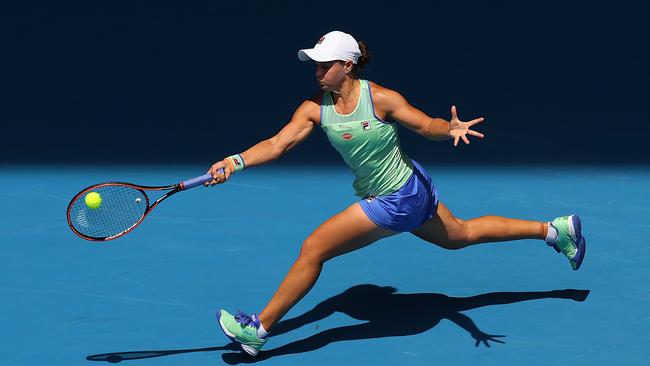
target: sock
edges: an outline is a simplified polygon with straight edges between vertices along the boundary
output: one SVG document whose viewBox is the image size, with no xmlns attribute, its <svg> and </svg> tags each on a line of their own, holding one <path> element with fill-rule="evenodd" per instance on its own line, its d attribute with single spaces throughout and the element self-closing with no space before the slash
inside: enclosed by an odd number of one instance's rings
<svg viewBox="0 0 650 366">
<path fill-rule="evenodd" d="M 257 336 L 261 339 L 266 338 L 269 334 L 264 327 L 260 321 L 260 324 L 258 328 L 257 329 Z"/>
<path fill-rule="evenodd" d="M 556 228 L 549 222 L 548 225 L 548 232 L 545 241 L 549 243 L 553 243 L 557 242 L 558 237 L 558 233 Z"/>
</svg>

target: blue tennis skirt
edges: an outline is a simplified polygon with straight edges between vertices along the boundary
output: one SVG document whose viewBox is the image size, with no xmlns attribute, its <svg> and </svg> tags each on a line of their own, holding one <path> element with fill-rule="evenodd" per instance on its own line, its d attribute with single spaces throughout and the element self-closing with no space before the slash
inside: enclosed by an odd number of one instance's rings
<svg viewBox="0 0 650 366">
<path fill-rule="evenodd" d="M 376 197 L 372 196 L 360 200 L 359 204 L 370 220 L 380 227 L 398 232 L 410 231 L 419 227 L 436 214 L 438 203 L 438 193 L 431 178 L 420 164 L 413 160 L 414 171 L 408 181 L 398 190 L 390 194 Z"/>
</svg>

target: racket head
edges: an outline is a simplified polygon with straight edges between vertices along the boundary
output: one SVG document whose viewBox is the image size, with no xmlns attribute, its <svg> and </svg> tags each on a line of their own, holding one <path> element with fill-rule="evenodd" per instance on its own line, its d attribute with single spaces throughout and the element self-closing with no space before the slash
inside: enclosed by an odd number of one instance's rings
<svg viewBox="0 0 650 366">
<path fill-rule="evenodd" d="M 67 211 L 68 224 L 74 233 L 84 239 L 92 241 L 106 241 L 115 239 L 124 235 L 131 231 L 141 223 L 151 209 L 149 198 L 145 192 L 147 188 L 123 182 L 108 182 L 88 187 L 76 194 L 69 203 Z M 101 197 L 101 202 L 97 208 L 90 208 L 85 201 L 86 195 L 92 192 L 97 192 Z"/>
</svg>

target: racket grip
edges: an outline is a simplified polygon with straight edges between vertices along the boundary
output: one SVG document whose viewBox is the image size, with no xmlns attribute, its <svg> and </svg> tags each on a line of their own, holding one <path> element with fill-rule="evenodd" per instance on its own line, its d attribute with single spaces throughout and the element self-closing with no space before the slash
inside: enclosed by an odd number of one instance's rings
<svg viewBox="0 0 650 366">
<path fill-rule="evenodd" d="M 197 186 L 203 185 L 204 183 L 209 182 L 213 179 L 211 174 L 206 174 L 201 176 L 200 176 L 187 180 L 183 181 L 180 183 L 181 189 L 185 190 L 196 187 Z M 218 170 L 220 171 L 218 172 L 223 173 L 224 172 L 223 168 Z"/>
</svg>

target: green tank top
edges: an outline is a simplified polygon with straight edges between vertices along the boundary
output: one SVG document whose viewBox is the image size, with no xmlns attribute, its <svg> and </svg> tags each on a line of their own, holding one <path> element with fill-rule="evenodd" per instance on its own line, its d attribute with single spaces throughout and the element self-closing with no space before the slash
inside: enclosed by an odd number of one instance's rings
<svg viewBox="0 0 650 366">
<path fill-rule="evenodd" d="M 359 80 L 361 88 L 358 104 L 353 112 L 347 115 L 338 114 L 335 109 L 331 93 L 324 92 L 321 104 L 321 126 L 333 147 L 339 152 L 346 163 L 353 171 L 356 178 L 353 184 L 357 196 L 364 197 L 385 195 L 394 192 L 403 186 L 413 173 L 412 160 L 401 151 L 396 123 L 386 123 L 375 116 L 369 82 L 365 80 Z"/>
</svg>

